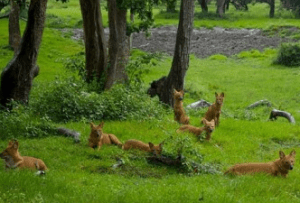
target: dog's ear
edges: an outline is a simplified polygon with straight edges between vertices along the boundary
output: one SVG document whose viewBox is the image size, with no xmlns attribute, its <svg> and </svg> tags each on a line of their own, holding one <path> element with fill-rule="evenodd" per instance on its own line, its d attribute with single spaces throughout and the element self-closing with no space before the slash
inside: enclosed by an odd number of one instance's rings
<svg viewBox="0 0 300 203">
<path fill-rule="evenodd" d="M 290 156 L 291 156 L 295 157 L 296 153 L 295 149 L 294 151 L 293 149 L 290 154 Z"/>
<path fill-rule="evenodd" d="M 150 142 L 148 143 L 151 150 L 152 148 L 153 150 L 154 144 Z"/>
<path fill-rule="evenodd" d="M 184 94 L 184 90 L 180 90 L 180 93 L 183 94 Z"/>
<path fill-rule="evenodd" d="M 213 119 L 209 122 L 213 122 L 215 125 L 215 120 Z"/>
<path fill-rule="evenodd" d="M 178 93 L 176 89 L 174 89 L 173 91 L 174 95 L 176 93 Z"/>
<path fill-rule="evenodd" d="M 104 124 L 103 120 L 98 126 L 101 128 L 103 128 Z"/>
<path fill-rule="evenodd" d="M 215 97 L 219 96 L 218 95 L 217 91 L 216 93 L 215 91 Z"/>
<path fill-rule="evenodd" d="M 8 144 L 8 147 L 12 147 L 14 143 L 13 139 L 12 141 L 11 139 Z"/>
<path fill-rule="evenodd" d="M 204 118 L 202 118 L 202 122 L 205 126 L 207 122 L 208 121 Z"/>
<path fill-rule="evenodd" d="M 222 97 L 225 97 L 225 95 L 223 91 L 221 94 Z"/>
<path fill-rule="evenodd" d="M 96 127 L 95 126 L 93 122 L 90 122 L 90 127 L 92 128 Z"/>
<path fill-rule="evenodd" d="M 279 152 L 280 158 L 281 159 L 283 159 L 285 156 L 284 152 L 280 150 Z"/>
</svg>

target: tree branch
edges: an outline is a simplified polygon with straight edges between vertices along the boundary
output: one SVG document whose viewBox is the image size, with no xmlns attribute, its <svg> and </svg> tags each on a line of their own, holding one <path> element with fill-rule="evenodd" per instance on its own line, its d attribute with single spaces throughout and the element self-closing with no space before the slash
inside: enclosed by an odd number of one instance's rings
<svg viewBox="0 0 300 203">
<path fill-rule="evenodd" d="M 294 118 L 290 113 L 284 111 L 276 110 L 278 109 L 273 109 L 271 112 L 269 119 L 272 121 L 277 120 L 277 117 L 283 117 L 289 120 L 290 123 L 295 123 L 295 119 Z"/>
</svg>

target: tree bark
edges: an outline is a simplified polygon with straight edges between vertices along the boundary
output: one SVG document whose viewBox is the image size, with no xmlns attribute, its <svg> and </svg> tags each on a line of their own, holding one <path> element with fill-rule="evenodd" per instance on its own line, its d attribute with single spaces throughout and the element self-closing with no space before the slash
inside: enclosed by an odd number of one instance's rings
<svg viewBox="0 0 300 203">
<path fill-rule="evenodd" d="M 201 6 L 202 12 L 208 12 L 208 9 L 206 0 L 198 0 L 199 5 Z"/>
<path fill-rule="evenodd" d="M 225 12 L 225 5 L 224 7 L 225 3 L 225 0 L 217 0 L 217 11 L 216 12 L 219 16 L 220 17 L 222 18 Z"/>
<path fill-rule="evenodd" d="M 128 78 L 125 69 L 129 59 L 130 53 L 129 45 L 130 41 L 130 36 L 129 38 L 126 34 L 126 22 L 127 10 L 117 9 L 117 26 L 118 32 L 117 30 L 118 36 L 118 49 L 119 47 L 118 55 L 118 59 L 117 63 L 116 74 L 114 80 L 115 81 L 126 81 Z"/>
<path fill-rule="evenodd" d="M 115 76 L 116 74 L 119 51 L 118 35 L 117 22 L 117 9 L 116 0 L 108 0 L 108 7 L 109 27 L 110 32 L 109 41 L 109 57 L 110 65 L 107 70 L 106 75 L 105 89 L 110 89 L 112 86 L 115 80 Z"/>
<path fill-rule="evenodd" d="M 1 90 L 0 97 L 2 106 L 6 106 L 12 100 L 20 101 L 26 105 L 29 101 L 29 95 L 31 88 L 33 79 L 37 68 L 36 64 L 39 48 L 41 42 L 46 14 L 47 0 L 31 0 L 28 12 L 28 19 L 27 24 L 19 49 L 17 53 L 14 57 L 9 63 L 3 71 L 1 75 Z"/>
<path fill-rule="evenodd" d="M 15 55 L 17 51 L 21 40 L 20 28 L 19 21 L 20 11 L 20 7 L 18 3 L 14 0 L 11 0 L 10 2 L 11 6 L 11 10 L 9 16 L 9 44 L 14 50 Z"/>
<path fill-rule="evenodd" d="M 178 28 L 174 55 L 171 69 L 162 89 L 162 90 L 159 94 L 159 99 L 164 103 L 173 106 L 173 94 L 174 88 L 177 90 L 182 90 L 184 86 L 184 81 L 185 75 L 189 65 L 190 41 L 191 36 L 193 29 L 194 5 L 194 0 L 181 0 L 180 17 Z"/>
<path fill-rule="evenodd" d="M 102 21 L 102 17 L 100 5 L 100 0 L 80 0 L 80 4 L 83 21 L 85 47 L 86 55 L 86 63 L 87 81 L 89 82 L 96 76 L 98 81 L 104 73 L 107 66 L 107 56 L 106 43 L 105 39 L 103 26 Z"/>
</svg>

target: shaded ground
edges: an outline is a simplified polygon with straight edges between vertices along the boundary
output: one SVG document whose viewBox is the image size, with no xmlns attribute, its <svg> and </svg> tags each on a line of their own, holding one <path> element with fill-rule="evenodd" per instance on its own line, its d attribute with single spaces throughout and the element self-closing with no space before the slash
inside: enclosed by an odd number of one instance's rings
<svg viewBox="0 0 300 203">
<path fill-rule="evenodd" d="M 285 39 L 278 37 L 272 37 L 264 36 L 261 30 L 257 29 L 227 29 L 216 27 L 212 29 L 200 28 L 202 29 L 194 29 L 191 41 L 191 53 L 195 54 L 197 57 L 202 58 L 216 54 L 222 54 L 228 56 L 236 54 L 246 50 L 257 49 L 261 51 L 265 48 L 276 48 L 281 42 L 290 41 L 290 39 Z M 146 38 L 144 33 L 137 33 L 133 34 L 133 47 L 149 52 L 165 52 L 173 56 L 175 46 L 177 27 L 160 27 L 151 29 L 151 37 Z M 84 32 L 80 29 L 75 29 L 73 38 L 77 39 L 82 38 Z M 105 29 L 105 33 L 108 34 L 108 29 Z"/>
</svg>

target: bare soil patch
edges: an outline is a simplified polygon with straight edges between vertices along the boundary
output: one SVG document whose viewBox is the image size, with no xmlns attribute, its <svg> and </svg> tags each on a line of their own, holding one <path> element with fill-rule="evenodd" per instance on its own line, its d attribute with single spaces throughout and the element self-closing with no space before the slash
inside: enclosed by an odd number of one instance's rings
<svg viewBox="0 0 300 203">
<path fill-rule="evenodd" d="M 219 54 L 230 56 L 247 50 L 256 49 L 262 51 L 266 48 L 277 48 L 282 42 L 291 41 L 291 39 L 285 38 L 281 38 L 277 36 L 265 36 L 261 30 L 257 29 L 228 29 L 216 27 L 212 29 L 203 28 L 199 29 L 194 29 L 191 40 L 191 52 L 201 59 L 212 55 Z M 132 46 L 147 52 L 164 52 L 170 55 L 173 55 L 175 47 L 177 27 L 173 26 L 167 27 L 151 28 L 151 36 L 146 38 L 145 33 L 133 33 L 133 39 Z M 73 37 L 75 39 L 82 39 L 83 35 L 82 29 L 75 29 Z M 105 29 L 107 39 L 109 30 Z"/>
</svg>

